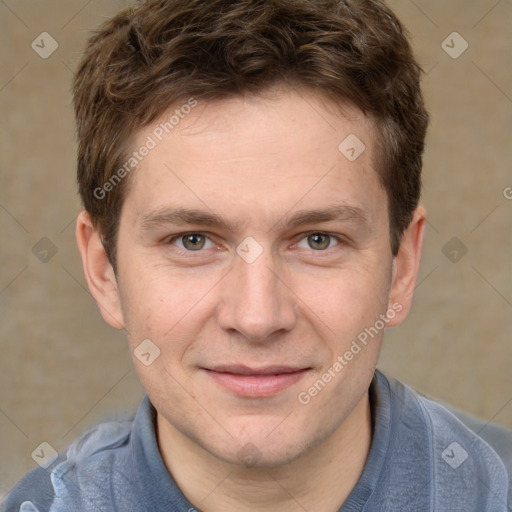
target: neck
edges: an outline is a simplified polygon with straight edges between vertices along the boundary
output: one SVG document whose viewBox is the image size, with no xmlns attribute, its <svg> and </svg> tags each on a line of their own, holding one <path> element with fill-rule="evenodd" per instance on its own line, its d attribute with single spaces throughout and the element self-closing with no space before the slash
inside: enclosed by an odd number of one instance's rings
<svg viewBox="0 0 512 512">
<path fill-rule="evenodd" d="M 370 449 L 372 433 L 370 404 L 367 392 L 344 422 L 324 441 L 290 463 L 277 467 L 248 467 L 225 462 L 200 447 L 158 415 L 157 422 L 159 446 L 165 465 L 181 490 L 190 502 L 205 512 L 260 512 L 302 512 L 306 510 L 325 512 L 335 512 L 340 508 L 360 478 Z"/>
</svg>

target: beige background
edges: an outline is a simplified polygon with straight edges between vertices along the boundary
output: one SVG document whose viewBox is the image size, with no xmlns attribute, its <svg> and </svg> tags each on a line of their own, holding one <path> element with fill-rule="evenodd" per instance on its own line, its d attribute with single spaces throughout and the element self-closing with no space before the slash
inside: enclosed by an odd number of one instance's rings
<svg viewBox="0 0 512 512">
<path fill-rule="evenodd" d="M 79 433 L 104 417 L 135 409 L 142 395 L 122 335 L 104 324 L 85 286 L 74 238 L 74 222 L 79 206 L 75 190 L 74 129 L 70 101 L 70 80 L 88 31 L 127 3 L 95 0 L 42 1 L 6 0 L 0 3 L 0 127 L 0 225 L 1 233 L 0 302 L 0 498 L 26 470 L 36 466 L 30 454 L 43 440 L 61 450 Z M 414 47 L 427 75 L 423 84 L 432 118 L 425 161 L 423 202 L 428 208 L 430 221 L 414 307 L 404 326 L 388 331 L 380 367 L 418 389 L 480 417 L 512 428 L 512 281 L 511 268 L 512 202 L 503 194 L 512 184 L 512 70 L 510 55 L 512 48 L 512 3 L 508 0 L 394 0 L 390 2 L 412 34 Z M 57 50 L 45 61 L 30 47 L 33 40 L 45 30 L 60 44 Z M 450 58 L 440 44 L 455 30 L 470 44 L 458 59 Z M 34 256 L 32 249 L 44 236 L 51 240 L 58 252 L 45 264 Z M 468 249 L 464 257 L 454 264 L 443 252 L 443 247 L 454 236 Z M 461 47 L 454 39 L 455 50 Z"/>
</svg>

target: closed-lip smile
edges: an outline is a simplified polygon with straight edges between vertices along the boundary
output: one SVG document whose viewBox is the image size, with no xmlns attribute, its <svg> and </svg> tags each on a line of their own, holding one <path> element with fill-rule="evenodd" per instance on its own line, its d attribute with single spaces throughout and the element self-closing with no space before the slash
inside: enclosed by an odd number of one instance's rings
<svg viewBox="0 0 512 512">
<path fill-rule="evenodd" d="M 275 395 L 302 379 L 311 369 L 311 367 L 306 367 L 283 365 L 272 365 L 259 368 L 236 364 L 237 365 L 219 365 L 206 368 L 202 368 L 209 377 L 224 388 L 241 397 L 252 398 L 270 397 Z"/>
</svg>

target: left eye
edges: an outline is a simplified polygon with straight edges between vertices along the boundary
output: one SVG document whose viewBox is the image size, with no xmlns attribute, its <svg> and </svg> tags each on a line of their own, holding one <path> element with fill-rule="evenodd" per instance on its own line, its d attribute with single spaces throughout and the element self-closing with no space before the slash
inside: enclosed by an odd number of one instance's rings
<svg viewBox="0 0 512 512">
<path fill-rule="evenodd" d="M 178 236 L 170 242 L 182 249 L 189 251 L 199 251 L 206 248 L 206 249 L 214 247 L 213 242 L 206 236 L 202 234 L 198 233 L 189 233 L 189 234 Z"/>
<path fill-rule="evenodd" d="M 311 249 L 319 251 L 328 249 L 340 243 L 335 237 L 324 233 L 312 233 L 301 240 L 297 245 L 297 246 L 302 248 Z"/>
</svg>

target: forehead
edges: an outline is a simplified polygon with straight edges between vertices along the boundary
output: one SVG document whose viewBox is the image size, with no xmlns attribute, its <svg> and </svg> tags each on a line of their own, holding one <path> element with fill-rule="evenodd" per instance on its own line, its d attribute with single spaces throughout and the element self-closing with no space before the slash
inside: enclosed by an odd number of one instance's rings
<svg viewBox="0 0 512 512">
<path fill-rule="evenodd" d="M 150 210 L 162 210 L 169 206 L 183 208 L 205 208 L 223 216 L 243 216 L 247 219 L 257 219 L 262 226 L 274 222 L 286 212 L 344 205 L 361 209 L 371 217 L 387 208 L 386 197 L 375 169 L 374 124 L 357 109 L 348 105 L 336 105 L 323 96 L 307 90 L 276 89 L 264 95 L 248 95 L 207 102 L 186 101 L 172 106 L 160 119 L 140 130 L 133 145 L 134 152 L 148 146 L 131 177 L 124 205 L 130 217 L 141 219 Z"/>
</svg>

